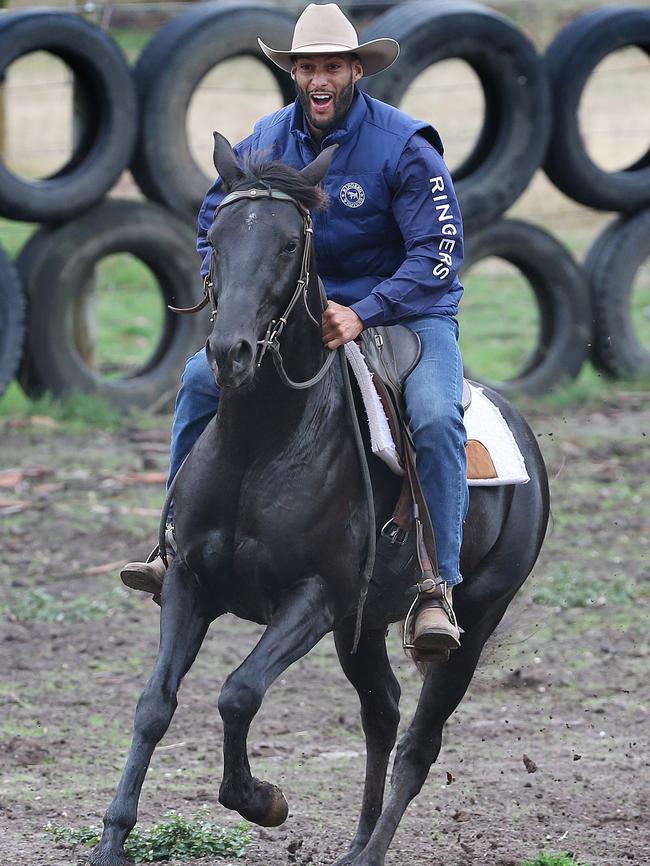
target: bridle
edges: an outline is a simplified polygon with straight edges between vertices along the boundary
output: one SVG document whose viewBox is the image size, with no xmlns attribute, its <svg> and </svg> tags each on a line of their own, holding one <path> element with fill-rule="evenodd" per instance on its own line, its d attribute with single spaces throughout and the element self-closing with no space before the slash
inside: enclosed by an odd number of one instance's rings
<svg viewBox="0 0 650 866">
<path fill-rule="evenodd" d="M 280 337 L 295 306 L 301 298 L 306 312 L 311 321 L 320 329 L 321 324 L 310 311 L 307 296 L 310 278 L 310 268 L 313 251 L 313 226 L 310 212 L 297 200 L 285 192 L 268 187 L 264 189 L 256 188 L 232 192 L 226 195 L 215 211 L 215 216 L 226 207 L 242 200 L 272 199 L 291 202 L 298 210 L 303 218 L 303 231 L 304 239 L 302 260 L 300 273 L 292 296 L 282 315 L 276 320 L 270 320 L 263 339 L 257 341 L 256 358 L 256 366 L 259 368 L 267 351 L 271 354 L 277 371 L 284 384 L 293 389 L 305 389 L 316 385 L 325 375 L 333 363 L 336 353 L 330 350 L 323 364 L 316 374 L 308 380 L 301 382 L 291 380 L 285 370 L 281 354 Z M 209 273 L 204 280 L 204 297 L 198 304 L 189 308 L 168 307 L 171 311 L 181 314 L 194 314 L 210 304 L 212 310 L 209 322 L 214 323 L 217 312 L 217 305 L 214 292 L 216 269 L 216 253 L 213 249 Z M 321 289 L 321 301 L 324 309 L 326 299 Z"/>
</svg>

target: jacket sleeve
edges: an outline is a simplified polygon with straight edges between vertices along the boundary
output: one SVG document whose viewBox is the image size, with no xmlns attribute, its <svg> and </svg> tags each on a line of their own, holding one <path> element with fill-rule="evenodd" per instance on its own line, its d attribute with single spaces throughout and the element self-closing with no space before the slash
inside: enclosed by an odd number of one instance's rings
<svg viewBox="0 0 650 866">
<path fill-rule="evenodd" d="M 200 271 L 202 279 L 208 274 L 210 267 L 210 260 L 211 256 L 210 245 L 207 239 L 207 234 L 213 222 L 216 209 L 225 196 L 221 178 L 217 176 L 216 180 L 207 193 L 199 211 L 198 218 L 197 248 L 201 261 Z M 238 158 L 242 160 L 250 153 L 252 145 L 252 135 L 232 147 Z"/>
<path fill-rule="evenodd" d="M 350 306 L 367 326 L 393 323 L 405 318 L 430 312 L 436 303 L 451 289 L 460 288 L 458 273 L 463 261 L 463 229 L 460 211 L 450 174 L 441 155 L 421 135 L 416 134 L 408 142 L 399 161 L 396 174 L 396 185 L 392 201 L 392 210 L 405 244 L 406 258 L 395 274 L 379 283 L 368 296 Z"/>
</svg>

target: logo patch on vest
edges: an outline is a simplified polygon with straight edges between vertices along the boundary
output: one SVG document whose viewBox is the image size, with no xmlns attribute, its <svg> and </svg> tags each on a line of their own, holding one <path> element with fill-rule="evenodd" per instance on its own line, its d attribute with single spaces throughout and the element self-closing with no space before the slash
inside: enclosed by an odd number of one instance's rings
<svg viewBox="0 0 650 866">
<path fill-rule="evenodd" d="M 340 189 L 340 199 L 345 206 L 352 208 L 356 208 L 362 206 L 365 200 L 365 192 L 360 184 L 353 182 L 348 182 Z"/>
</svg>

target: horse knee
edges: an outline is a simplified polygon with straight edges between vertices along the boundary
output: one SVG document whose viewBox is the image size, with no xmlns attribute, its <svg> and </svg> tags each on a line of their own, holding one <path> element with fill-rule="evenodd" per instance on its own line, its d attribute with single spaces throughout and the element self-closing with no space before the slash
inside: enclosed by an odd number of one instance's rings
<svg viewBox="0 0 650 866">
<path fill-rule="evenodd" d="M 431 766 L 435 761 L 440 751 L 442 740 L 442 729 L 440 728 L 420 736 L 409 731 L 405 734 L 398 746 L 393 769 L 393 783 L 411 789 L 411 796 L 415 796 L 421 788 L 425 781 Z"/>
<path fill-rule="evenodd" d="M 391 696 L 379 705 L 372 705 L 362 709 L 361 716 L 364 733 L 377 739 L 390 750 L 395 742 L 400 719 L 399 704 L 398 706 L 399 697 Z"/>
<path fill-rule="evenodd" d="M 253 717 L 261 705 L 263 698 L 263 691 L 260 687 L 255 685 L 249 680 L 239 677 L 235 673 L 228 677 L 222 688 L 218 703 L 218 709 L 224 722 Z"/>
<path fill-rule="evenodd" d="M 138 734 L 145 742 L 156 743 L 160 741 L 165 734 L 177 705 L 177 693 L 147 685 L 138 702 L 135 720 L 135 728 Z"/>
</svg>

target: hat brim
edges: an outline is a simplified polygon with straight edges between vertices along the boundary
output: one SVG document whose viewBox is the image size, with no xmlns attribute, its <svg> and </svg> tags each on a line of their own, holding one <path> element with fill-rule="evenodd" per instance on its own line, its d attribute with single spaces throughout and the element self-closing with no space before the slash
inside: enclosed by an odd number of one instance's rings
<svg viewBox="0 0 650 866">
<path fill-rule="evenodd" d="M 400 54 L 400 46 L 396 40 L 389 38 L 376 39 L 353 48 L 341 45 L 319 43 L 285 51 L 277 50 L 270 48 L 258 37 L 258 43 L 263 52 L 276 66 L 290 73 L 293 65 L 292 58 L 298 56 L 325 54 L 334 54 L 338 55 L 357 54 L 363 66 L 364 76 L 376 74 L 390 67 Z"/>
</svg>

